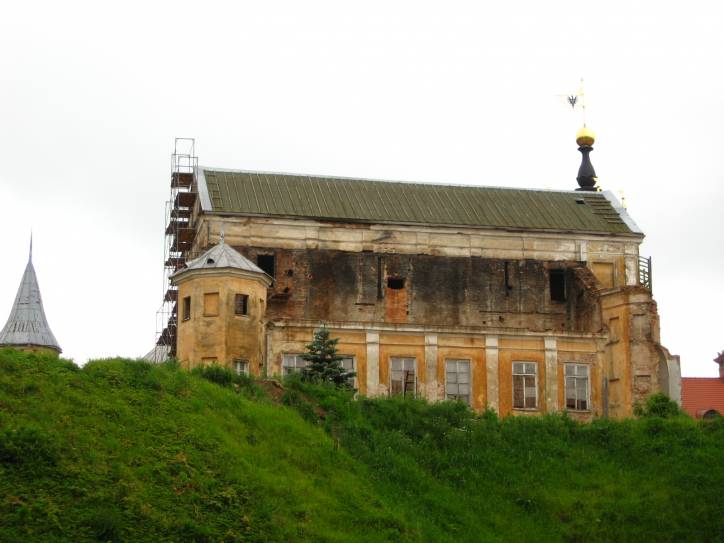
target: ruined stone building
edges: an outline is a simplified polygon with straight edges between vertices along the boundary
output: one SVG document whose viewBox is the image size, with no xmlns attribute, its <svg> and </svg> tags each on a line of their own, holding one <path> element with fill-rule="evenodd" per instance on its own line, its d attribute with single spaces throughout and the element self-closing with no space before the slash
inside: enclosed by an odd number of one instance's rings
<svg viewBox="0 0 724 543">
<path fill-rule="evenodd" d="M 0 332 L 0 347 L 10 347 L 20 350 L 59 355 L 61 353 L 61 349 L 48 324 L 43 305 L 37 278 L 32 260 L 32 238 L 31 241 L 28 261 L 6 324 Z"/>
<path fill-rule="evenodd" d="M 650 261 L 638 255 L 644 235 L 611 193 L 597 191 L 589 156 L 594 137 L 584 128 L 577 138 L 583 157 L 576 190 L 528 190 L 475 186 L 443 185 L 245 171 L 198 166 L 194 152 L 174 154 L 166 263 L 170 282 L 166 295 L 168 320 L 157 342 L 188 367 L 217 362 L 254 375 L 280 376 L 300 369 L 305 362 L 299 357 L 322 322 L 330 328 L 348 367 L 357 372 L 355 387 L 364 395 L 404 394 L 436 399 L 462 399 L 478 411 L 489 406 L 503 415 L 567 410 L 579 417 L 631 415 L 634 403 L 659 390 L 679 399 L 679 363 L 660 343 L 657 308 L 651 292 Z"/>
</svg>

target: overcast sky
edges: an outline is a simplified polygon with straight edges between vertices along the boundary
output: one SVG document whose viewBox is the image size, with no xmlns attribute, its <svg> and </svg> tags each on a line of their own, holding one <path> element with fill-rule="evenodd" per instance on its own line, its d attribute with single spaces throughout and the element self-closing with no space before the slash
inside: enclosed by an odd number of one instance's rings
<svg viewBox="0 0 724 543">
<path fill-rule="evenodd" d="M 724 245 L 722 141 L 724 114 L 724 9 L 721 2 L 373 2 L 334 2 L 87 2 L 5 2 L 0 25 L 0 322 L 8 315 L 26 262 L 29 231 L 36 233 L 34 259 L 49 322 L 66 355 L 79 363 L 95 357 L 142 355 L 152 347 L 162 292 L 163 212 L 169 189 L 170 157 L 175 136 L 195 137 L 200 164 L 233 168 L 516 187 L 574 189 L 580 157 L 573 139 L 581 117 L 565 107 L 558 95 L 577 90 L 579 78 L 585 78 L 589 125 L 598 133 L 592 160 L 604 189 L 624 191 L 630 213 L 647 235 L 640 254 L 653 257 L 653 284 L 661 318 L 663 344 L 681 357 L 683 375 L 716 375 L 713 359 L 724 347 Z"/>
</svg>

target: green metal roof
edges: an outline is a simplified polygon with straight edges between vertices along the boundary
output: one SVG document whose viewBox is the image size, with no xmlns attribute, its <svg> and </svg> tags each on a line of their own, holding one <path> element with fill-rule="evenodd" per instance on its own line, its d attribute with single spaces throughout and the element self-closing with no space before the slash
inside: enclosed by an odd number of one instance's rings
<svg viewBox="0 0 724 543">
<path fill-rule="evenodd" d="M 349 221 L 404 223 L 597 232 L 606 233 L 641 233 L 621 208 L 617 210 L 605 193 L 533 190 L 474 186 L 443 185 L 242 171 L 226 171 L 218 169 L 203 168 L 206 185 L 211 212 L 300 217 Z"/>
</svg>

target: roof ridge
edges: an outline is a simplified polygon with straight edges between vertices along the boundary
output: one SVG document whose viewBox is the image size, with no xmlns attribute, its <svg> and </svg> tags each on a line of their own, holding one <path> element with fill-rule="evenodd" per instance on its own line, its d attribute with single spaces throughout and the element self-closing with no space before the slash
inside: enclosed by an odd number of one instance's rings
<svg viewBox="0 0 724 543">
<path fill-rule="evenodd" d="M 393 179 L 370 178 L 366 177 L 291 172 L 264 170 L 251 170 L 226 168 L 200 165 L 198 168 L 207 172 L 279 175 L 296 177 L 302 179 L 321 179 L 351 181 L 360 181 L 391 184 L 397 183 L 407 185 L 430 187 L 443 187 L 478 188 L 508 191 L 515 191 L 574 194 L 588 197 L 603 198 L 602 192 L 588 192 L 582 195 L 582 192 L 574 189 L 568 190 L 541 188 L 517 187 L 509 187 L 497 185 L 485 185 L 466 183 L 449 183 L 430 181 L 420 181 Z"/>
</svg>

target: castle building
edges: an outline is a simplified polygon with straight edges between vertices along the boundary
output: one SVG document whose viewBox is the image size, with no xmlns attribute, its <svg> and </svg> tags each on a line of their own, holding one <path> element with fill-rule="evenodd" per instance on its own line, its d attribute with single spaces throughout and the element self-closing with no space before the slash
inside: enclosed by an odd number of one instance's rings
<svg viewBox="0 0 724 543">
<path fill-rule="evenodd" d="M 53 354 L 57 355 L 62 352 L 60 347 L 48 324 L 45 314 L 36 274 L 32 261 L 32 239 L 31 241 L 28 262 L 19 286 L 15 300 L 8 319 L 0 334 L 0 347 L 10 347 L 20 350 Z"/>
<path fill-rule="evenodd" d="M 280 376 L 302 369 L 305 346 L 323 322 L 339 340 L 338 348 L 346 366 L 357 373 L 355 386 L 363 396 L 398 394 L 424 397 L 431 400 L 460 399 L 478 411 L 490 406 L 502 415 L 568 411 L 578 418 L 631 416 L 634 404 L 661 390 L 680 401 L 680 362 L 660 344 L 658 312 L 651 290 L 651 262 L 638 254 L 644 234 L 610 192 L 597 192 L 595 172 L 589 158 L 594 134 L 585 128 L 576 136 L 582 156 L 577 189 L 559 191 L 428 184 L 232 170 L 198 166 L 194 153 L 175 153 L 167 231 L 168 319 L 158 341 L 188 367 L 217 362 L 254 375 Z"/>
</svg>

